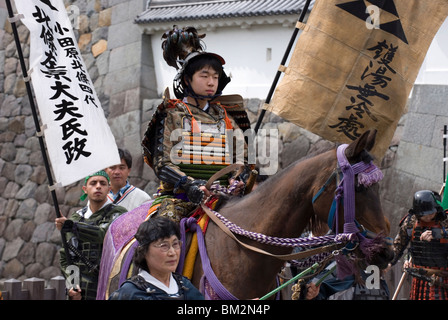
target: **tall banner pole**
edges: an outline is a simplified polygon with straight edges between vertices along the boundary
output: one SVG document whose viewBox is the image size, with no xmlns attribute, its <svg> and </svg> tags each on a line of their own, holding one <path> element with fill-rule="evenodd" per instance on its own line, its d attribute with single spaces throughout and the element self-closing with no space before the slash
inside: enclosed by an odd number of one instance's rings
<svg viewBox="0 0 448 320">
<path fill-rule="evenodd" d="M 8 15 L 8 20 L 11 24 L 15 41 L 23 76 L 25 82 L 27 93 L 29 99 L 36 130 L 36 134 L 38 138 L 49 185 L 51 195 L 57 218 L 62 217 L 59 206 L 49 162 L 46 151 L 40 124 L 38 118 L 36 107 L 33 96 L 30 83 L 30 78 L 27 71 L 19 38 L 16 23 L 20 19 L 20 15 L 14 15 L 14 14 L 10 0 L 6 0 Z M 60 233 L 63 247 L 66 253 L 68 265 L 72 265 L 72 260 L 69 251 L 65 233 L 61 231 Z"/>
<path fill-rule="evenodd" d="M 54 187 L 54 182 L 51 171 L 43 139 L 43 133 L 40 126 L 39 122 L 35 103 L 33 97 L 30 82 L 30 78 L 28 75 L 18 34 L 16 23 L 20 19 L 20 15 L 14 15 L 14 14 L 10 0 L 6 0 L 7 8 L 9 17 L 8 20 L 11 24 L 14 37 L 16 45 L 23 76 L 25 82 L 27 93 L 29 99 L 33 117 L 36 130 L 36 134 L 38 138 L 46 172 L 48 178 L 49 186 L 57 217 L 62 217 L 59 209 L 58 201 Z"/>
<path fill-rule="evenodd" d="M 303 21 L 308 10 L 311 0 L 307 0 L 304 6 L 293 33 L 289 42 L 286 50 L 282 59 L 280 67 L 285 65 L 297 36 L 299 31 L 299 26 Z M 265 105 L 270 103 L 271 99 L 280 77 L 282 71 L 279 69 L 276 74 L 272 84 L 269 92 L 265 101 Z M 263 119 L 266 111 L 265 107 L 261 111 L 254 130 L 256 135 L 258 131 Z"/>
<path fill-rule="evenodd" d="M 448 209 L 448 190 L 446 187 L 447 180 L 446 171 L 446 163 L 448 160 L 446 153 L 447 137 L 448 139 L 447 130 L 447 125 L 444 125 L 443 134 L 443 181 L 442 186 L 440 192 L 440 194 L 442 198 L 442 206 L 444 210 Z"/>
<path fill-rule="evenodd" d="M 446 163 L 447 159 L 446 155 L 447 137 L 447 125 L 444 125 L 443 134 L 443 171 L 443 182 L 444 186 L 446 182 Z"/>
</svg>

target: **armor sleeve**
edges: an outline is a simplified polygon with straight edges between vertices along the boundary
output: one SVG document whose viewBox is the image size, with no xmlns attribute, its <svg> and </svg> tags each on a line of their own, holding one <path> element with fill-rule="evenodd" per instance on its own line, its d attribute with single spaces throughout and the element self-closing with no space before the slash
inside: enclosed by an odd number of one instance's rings
<svg viewBox="0 0 448 320">
<path fill-rule="evenodd" d="M 178 135 L 179 138 L 176 142 L 176 129 L 181 128 L 182 120 L 180 116 L 174 112 L 169 112 L 176 107 L 170 104 L 168 100 L 165 99 L 158 107 L 151 121 L 145 134 L 145 138 L 142 142 L 146 161 L 150 167 L 152 167 L 157 177 L 161 180 L 175 185 L 180 179 L 186 175 L 178 166 L 171 161 L 171 153 L 175 145 L 180 142 L 182 136 Z"/>
<path fill-rule="evenodd" d="M 163 132 L 163 138 L 156 141 L 156 150 L 154 158 L 154 171 L 157 177 L 161 180 L 175 185 L 180 179 L 186 175 L 171 159 L 171 155 L 175 150 L 175 146 L 180 142 L 181 136 L 179 136 L 179 140 L 176 141 L 176 132 L 181 133 L 180 118 L 177 114 L 168 112 L 163 123 L 159 123 Z M 174 130 L 179 129 L 179 131 Z"/>
<path fill-rule="evenodd" d="M 62 231 L 69 233 L 71 237 L 74 235 L 77 237 L 83 242 L 87 242 L 102 243 L 108 228 L 112 222 L 114 220 L 123 213 L 128 211 L 123 207 L 112 204 L 110 204 L 99 210 L 95 215 L 98 215 L 98 218 L 91 221 L 84 222 L 80 215 L 77 212 L 73 214 L 72 218 L 65 221 Z"/>
<path fill-rule="evenodd" d="M 398 233 L 394 240 L 393 245 L 394 257 L 392 261 L 391 260 L 391 265 L 395 265 L 402 256 L 409 243 L 411 239 L 411 235 L 410 232 L 412 231 L 413 225 L 415 222 L 415 215 L 408 215 L 402 222 Z"/>
</svg>

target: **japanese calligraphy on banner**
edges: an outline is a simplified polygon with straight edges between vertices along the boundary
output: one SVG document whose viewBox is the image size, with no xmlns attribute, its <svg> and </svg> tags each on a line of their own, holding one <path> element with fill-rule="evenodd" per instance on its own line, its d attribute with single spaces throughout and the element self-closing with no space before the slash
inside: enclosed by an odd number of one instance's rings
<svg viewBox="0 0 448 320">
<path fill-rule="evenodd" d="M 273 99 L 266 109 L 330 141 L 348 143 L 370 129 L 378 129 L 376 144 L 371 153 L 380 160 L 389 146 L 399 120 L 405 111 L 408 98 L 425 56 L 433 38 L 448 14 L 448 0 L 317 0 L 298 40 L 288 66 L 283 69 L 285 73 L 274 93 Z"/>
<path fill-rule="evenodd" d="M 79 50 L 64 4 L 62 0 L 21 0 L 15 2 L 18 13 L 23 15 L 22 21 L 30 31 L 30 75 L 44 131 L 47 148 L 56 182 L 64 186 L 77 181 L 94 172 L 109 166 L 120 163 L 116 143 L 108 124 L 91 80 Z"/>
</svg>

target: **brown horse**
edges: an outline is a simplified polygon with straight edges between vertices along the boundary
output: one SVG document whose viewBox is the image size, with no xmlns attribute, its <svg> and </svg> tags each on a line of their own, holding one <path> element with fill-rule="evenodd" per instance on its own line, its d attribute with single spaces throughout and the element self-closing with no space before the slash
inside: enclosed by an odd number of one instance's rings
<svg viewBox="0 0 448 320">
<path fill-rule="evenodd" d="M 312 220 L 315 224 L 327 221 L 336 188 L 336 178 L 326 184 L 333 172 L 337 167 L 336 149 L 332 149 L 319 155 L 298 161 L 267 180 L 251 193 L 243 197 L 230 200 L 218 209 L 219 213 L 238 226 L 246 230 L 270 236 L 286 238 L 298 238 Z M 283 260 L 246 249 L 226 234 L 214 223 L 210 222 L 205 233 L 206 247 L 211 266 L 216 276 L 225 288 L 238 299 L 250 299 L 262 296 L 276 287 L 276 276 L 284 264 Z M 356 219 L 358 223 L 373 233 L 388 236 L 389 228 L 381 207 L 377 184 L 367 188 L 357 186 L 355 199 Z M 361 161 L 370 161 L 368 152 L 374 145 L 376 131 L 368 131 L 346 148 L 345 154 L 349 163 L 357 163 Z M 266 245 L 238 236 L 245 243 L 260 248 L 273 254 L 280 255 L 291 253 L 292 248 Z M 385 245 L 370 261 L 385 263 L 392 258 L 389 246 Z M 199 288 L 203 273 L 200 258 L 198 254 L 192 279 L 193 284 Z M 341 230 L 344 222 L 342 205 L 338 220 Z M 313 202 L 313 198 L 320 191 L 318 198 Z M 111 283 L 110 292 L 116 289 Z"/>
</svg>

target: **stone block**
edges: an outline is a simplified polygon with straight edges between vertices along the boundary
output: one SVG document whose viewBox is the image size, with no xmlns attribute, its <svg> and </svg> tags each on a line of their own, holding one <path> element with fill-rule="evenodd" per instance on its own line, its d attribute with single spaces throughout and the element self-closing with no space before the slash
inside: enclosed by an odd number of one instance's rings
<svg viewBox="0 0 448 320">
<path fill-rule="evenodd" d="M 10 180 L 14 181 L 15 179 L 14 173 L 16 169 L 16 165 L 9 161 L 11 161 L 12 160 L 8 160 L 3 157 L 1 157 L 7 161 L 3 164 L 2 173 L 2 177 L 4 177 Z"/>
<path fill-rule="evenodd" d="M 32 174 L 30 178 L 31 181 L 35 182 L 39 185 L 43 184 L 46 180 L 47 179 L 47 175 L 45 167 L 41 165 L 40 165 L 36 167 L 35 167 Z"/>
<path fill-rule="evenodd" d="M 29 180 L 32 173 L 33 173 L 33 168 L 29 165 L 25 164 L 21 164 L 17 166 L 16 169 L 14 173 L 15 177 L 15 181 L 21 185 L 23 185 Z"/>
<path fill-rule="evenodd" d="M 47 184 L 42 184 L 38 186 L 35 192 L 34 196 L 36 200 L 37 200 L 39 204 L 48 202 L 50 197 L 50 191 L 48 187 L 48 181 Z"/>
<path fill-rule="evenodd" d="M 110 56 L 109 71 L 117 71 L 127 67 L 131 67 L 140 63 L 141 51 L 141 44 L 137 42 L 127 44 L 120 47 L 115 48 L 111 51 Z"/>
<path fill-rule="evenodd" d="M 24 81 L 22 77 L 18 77 L 14 87 L 13 92 L 14 96 L 19 97 L 23 97 L 27 94 L 25 81 Z"/>
<path fill-rule="evenodd" d="M 432 190 L 438 193 L 440 192 L 442 185 L 442 174 L 440 175 L 440 179 L 439 181 L 435 181 L 429 180 L 424 177 L 416 177 L 415 181 L 414 182 L 413 188 L 415 191 L 422 190 Z"/>
<path fill-rule="evenodd" d="M 14 72 L 13 74 L 10 74 L 5 77 L 3 86 L 4 90 L 4 93 L 11 95 L 12 95 L 15 87 L 17 76 Z M 18 115 L 18 113 L 17 113 L 13 115 Z M 5 100 L 6 102 L 6 99 Z"/>
<path fill-rule="evenodd" d="M 110 113 L 108 119 L 113 118 L 120 115 L 124 113 L 124 109 L 126 96 L 126 91 L 122 91 L 111 95 L 110 98 L 109 105 L 109 109 Z"/>
<path fill-rule="evenodd" d="M 146 129 L 146 124 L 151 120 L 154 113 L 159 104 L 162 102 L 162 99 L 144 99 L 142 105 L 142 123 L 145 124 L 144 129 L 145 131 Z"/>
<path fill-rule="evenodd" d="M 446 98 L 448 94 L 448 86 L 442 85 L 415 85 L 414 87 L 411 101 L 409 105 L 409 112 L 415 112 L 427 114 L 437 115 L 444 116 L 448 116 L 448 110 L 446 107 Z"/>
<path fill-rule="evenodd" d="M 125 99 L 124 112 L 128 112 L 141 109 L 140 100 L 140 88 L 135 88 L 133 89 L 127 90 L 125 94 Z"/>
<path fill-rule="evenodd" d="M 78 16 L 77 25 L 79 32 L 82 34 L 88 33 L 90 31 L 89 26 L 89 17 L 86 15 L 82 14 Z"/>
<path fill-rule="evenodd" d="M 25 269 L 22 263 L 17 259 L 12 259 L 12 260 L 6 263 L 4 268 L 3 271 L 2 276 L 5 278 L 10 278 L 14 279 L 17 278 L 22 275 Z"/>
<path fill-rule="evenodd" d="M 116 139 L 120 139 L 126 136 L 137 134 L 139 134 L 139 125 L 134 125 L 141 123 L 140 111 L 136 110 L 122 115 L 112 119 L 109 119 L 108 123 Z"/>
<path fill-rule="evenodd" d="M 112 8 L 108 8 L 99 12 L 99 18 L 98 25 L 99 27 L 103 27 L 110 26 L 111 24 Z"/>
<path fill-rule="evenodd" d="M 18 59 L 14 57 L 9 57 L 11 58 L 6 58 L 4 62 L 4 72 L 5 76 L 16 72 L 19 66 L 18 61 Z"/>
<path fill-rule="evenodd" d="M 87 34 L 83 34 L 79 37 L 78 44 L 79 48 L 81 52 L 85 51 L 90 43 L 92 38 L 92 34 L 90 33 L 85 33 Z"/>
<path fill-rule="evenodd" d="M 379 183 L 380 187 L 380 191 L 381 199 L 387 200 L 393 202 L 397 205 L 401 207 L 407 207 L 409 204 L 409 195 L 414 193 L 415 191 L 413 188 L 415 180 L 415 176 L 406 172 L 394 169 L 391 169 L 384 172 L 384 176 L 383 180 Z"/>
<path fill-rule="evenodd" d="M 146 98 L 153 98 L 162 97 L 160 96 L 162 95 L 157 92 L 157 84 L 155 72 L 154 67 L 143 65 L 141 68 L 141 87 L 147 89 L 147 93 L 145 95 Z"/>
<path fill-rule="evenodd" d="M 49 204 L 47 203 L 43 203 L 39 204 L 36 210 L 33 221 L 38 225 L 48 221 L 49 219 L 49 215 L 52 210 L 53 207 Z"/>
<path fill-rule="evenodd" d="M 434 148 L 411 143 L 405 141 L 401 141 L 397 153 L 396 169 L 409 173 L 416 176 L 425 178 L 434 182 L 439 181 L 443 171 L 442 168 L 442 160 L 443 154 L 441 150 Z"/>
<path fill-rule="evenodd" d="M 106 40 L 102 39 L 100 40 L 92 46 L 92 53 L 95 58 L 107 50 L 107 46 L 108 42 Z"/>
<path fill-rule="evenodd" d="M 26 198 L 25 199 L 25 200 L 21 202 L 16 214 L 17 218 L 21 218 L 27 220 L 32 220 L 34 216 L 35 211 L 37 207 L 37 201 L 31 196 Z M 33 192 L 29 192 L 33 194 L 35 193 Z"/>
<path fill-rule="evenodd" d="M 54 222 L 47 222 L 37 226 L 34 232 L 32 237 L 31 242 L 35 243 L 39 243 L 49 241 L 52 235 L 55 228 Z"/>
<path fill-rule="evenodd" d="M 382 208 L 385 215 L 388 220 L 389 220 L 390 224 L 390 231 L 389 236 L 391 237 L 395 237 L 399 228 L 399 224 L 402 218 L 407 214 L 408 210 L 408 208 L 401 207 L 394 202 L 395 201 L 386 200 L 382 200 Z"/>
<path fill-rule="evenodd" d="M 36 262 L 41 263 L 43 266 L 48 267 L 52 265 L 54 255 L 56 251 L 55 245 L 48 243 L 43 242 L 45 243 L 41 243 L 37 246 L 36 255 Z"/>
<path fill-rule="evenodd" d="M 19 164 L 24 164 L 29 163 L 29 161 L 30 151 L 24 148 L 17 148 L 17 151 L 14 163 Z"/>
<path fill-rule="evenodd" d="M 147 6 L 148 2 L 147 0 L 130 0 L 128 1 L 130 5 L 129 8 L 129 14 L 132 19 L 133 19 L 138 15 L 145 11 Z"/>
<path fill-rule="evenodd" d="M 29 242 L 35 229 L 36 225 L 33 221 L 29 220 L 30 221 L 25 222 L 22 227 L 20 231 L 20 236 L 24 241 Z"/>
<path fill-rule="evenodd" d="M 26 242 L 20 251 L 17 257 L 19 261 L 23 263 L 25 266 L 30 264 L 34 262 L 35 256 L 36 245 L 28 242 Z"/>
<path fill-rule="evenodd" d="M 137 172 L 140 177 L 141 177 L 140 170 L 141 172 L 141 164 L 137 158 L 137 157 L 141 159 L 142 159 L 141 154 L 141 148 L 140 144 L 141 140 L 141 137 L 139 132 L 135 132 L 132 134 L 128 134 L 130 135 L 123 136 L 123 146 L 129 150 L 129 151 L 133 156 L 132 175 L 137 175 Z"/>
<path fill-rule="evenodd" d="M 108 6 L 112 7 L 125 2 L 128 2 L 128 0 L 108 0 Z"/>
<path fill-rule="evenodd" d="M 7 262 L 8 261 L 15 258 L 18 254 L 24 243 L 24 240 L 20 239 L 21 238 L 17 238 L 12 241 L 8 242 L 7 242 L 2 256 L 2 260 Z"/>
<path fill-rule="evenodd" d="M 140 84 L 140 77 L 141 71 L 140 67 L 137 65 L 135 66 L 108 73 L 105 78 L 105 94 L 112 95 L 124 91 L 138 87 Z"/>
<path fill-rule="evenodd" d="M 281 157 L 282 167 L 284 168 L 296 161 L 307 155 L 310 145 L 309 141 L 302 136 L 296 139 L 292 142 L 286 143 L 282 153 L 279 157 L 278 162 Z"/>
<path fill-rule="evenodd" d="M 98 27 L 99 19 L 99 14 L 95 12 L 95 13 L 92 14 L 89 19 L 89 26 L 90 30 L 94 30 Z"/>
<path fill-rule="evenodd" d="M 108 34 L 108 28 L 106 27 L 102 27 L 94 30 L 92 34 L 92 42 L 95 43 L 102 39 L 107 40 Z"/>
<path fill-rule="evenodd" d="M 16 238 L 17 238 L 24 223 L 23 219 L 13 219 L 8 225 L 5 230 L 3 236 L 7 241 L 12 241 Z"/>
<path fill-rule="evenodd" d="M 3 197 L 7 199 L 15 198 L 16 193 L 17 193 L 20 188 L 20 186 L 16 183 L 12 181 L 10 181 L 6 186 L 5 190 L 3 194 Z"/>
<path fill-rule="evenodd" d="M 448 117 L 444 116 L 437 116 L 435 122 L 433 129 L 433 132 L 431 142 L 431 146 L 437 148 L 443 148 L 443 133 L 444 125 L 448 125 Z M 448 128 L 447 131 L 448 133 Z"/>
<path fill-rule="evenodd" d="M 426 146 L 431 146 L 431 143 L 436 117 L 435 115 L 424 114 L 418 113 L 409 113 L 406 122 L 405 131 L 403 135 L 403 141 L 405 141 L 423 145 Z"/>
<path fill-rule="evenodd" d="M 19 207 L 19 201 L 15 199 L 9 199 L 6 206 L 4 214 L 8 217 L 15 217 L 17 211 Z"/>
<path fill-rule="evenodd" d="M 111 8 L 110 17 L 110 25 L 114 25 L 126 22 L 135 17 L 129 17 L 129 7 L 130 5 L 128 1 L 126 1 Z"/>
<path fill-rule="evenodd" d="M 103 76 L 107 74 L 109 70 L 110 51 L 108 50 L 104 52 L 101 55 L 97 56 L 96 60 L 96 64 L 98 69 L 98 72 L 99 76 Z"/>
<path fill-rule="evenodd" d="M 111 25 L 109 28 L 108 40 L 110 44 L 109 49 L 113 49 L 129 44 L 136 42 L 140 42 L 142 36 L 142 32 L 140 28 L 131 21 L 128 21 L 120 23 Z"/>
<path fill-rule="evenodd" d="M 33 199 L 35 191 L 37 188 L 37 184 L 31 181 L 27 181 L 24 186 L 18 191 L 16 195 L 16 199 L 23 200 L 25 200 L 22 204 L 30 200 L 35 200 Z"/>
</svg>

